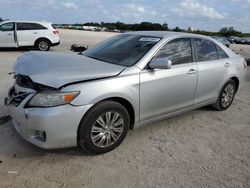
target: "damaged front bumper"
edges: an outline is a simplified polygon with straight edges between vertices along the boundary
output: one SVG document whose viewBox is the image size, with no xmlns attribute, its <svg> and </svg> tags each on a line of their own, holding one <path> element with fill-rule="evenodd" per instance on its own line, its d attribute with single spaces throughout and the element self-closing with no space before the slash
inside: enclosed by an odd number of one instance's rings
<svg viewBox="0 0 250 188">
<path fill-rule="evenodd" d="M 78 106 L 74 106 L 70 104 L 55 107 L 43 108 L 26 108 L 25 106 L 28 102 L 34 95 L 34 91 L 26 88 L 23 88 L 15 84 L 15 93 L 21 93 L 20 96 L 10 93 L 14 91 L 10 91 L 9 97 L 5 99 L 5 104 L 9 107 L 10 111 L 10 115 L 12 119 L 14 127 L 17 131 L 24 139 L 41 148 L 50 149 L 63 148 L 77 146 L 77 133 L 78 127 L 82 118 L 92 105 Z M 17 98 L 21 96 L 22 98 Z"/>
</svg>

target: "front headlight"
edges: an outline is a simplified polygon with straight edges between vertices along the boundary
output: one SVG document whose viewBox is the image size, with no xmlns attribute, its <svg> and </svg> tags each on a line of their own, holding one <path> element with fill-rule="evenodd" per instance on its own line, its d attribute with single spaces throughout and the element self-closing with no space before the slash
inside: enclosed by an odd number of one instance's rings
<svg viewBox="0 0 250 188">
<path fill-rule="evenodd" d="M 78 96 L 80 92 L 42 92 L 37 94 L 29 101 L 27 106 L 30 107 L 51 107 L 58 106 L 70 103 L 73 100 Z"/>
</svg>

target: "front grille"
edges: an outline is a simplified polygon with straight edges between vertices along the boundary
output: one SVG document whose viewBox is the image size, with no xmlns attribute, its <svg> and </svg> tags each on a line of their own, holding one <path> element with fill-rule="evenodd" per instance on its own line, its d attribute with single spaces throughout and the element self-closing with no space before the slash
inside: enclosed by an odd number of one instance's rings
<svg viewBox="0 0 250 188">
<path fill-rule="evenodd" d="M 15 106 L 15 107 L 19 106 L 22 102 L 28 95 L 27 93 L 22 93 L 24 94 L 20 94 L 16 96 L 13 96 L 13 98 L 10 103 L 10 104 Z"/>
<path fill-rule="evenodd" d="M 22 102 L 29 94 L 30 93 L 21 92 L 17 93 L 14 87 L 12 87 L 9 92 L 9 104 L 15 106 L 15 107 L 19 106 Z"/>
</svg>

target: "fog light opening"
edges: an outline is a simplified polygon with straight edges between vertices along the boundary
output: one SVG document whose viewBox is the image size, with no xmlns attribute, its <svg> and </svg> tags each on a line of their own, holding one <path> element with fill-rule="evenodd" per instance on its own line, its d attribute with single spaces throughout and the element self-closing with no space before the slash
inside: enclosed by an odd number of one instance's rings
<svg viewBox="0 0 250 188">
<path fill-rule="evenodd" d="M 36 130 L 34 133 L 33 139 L 34 138 L 44 142 L 46 141 L 46 133 L 43 131 Z"/>
</svg>

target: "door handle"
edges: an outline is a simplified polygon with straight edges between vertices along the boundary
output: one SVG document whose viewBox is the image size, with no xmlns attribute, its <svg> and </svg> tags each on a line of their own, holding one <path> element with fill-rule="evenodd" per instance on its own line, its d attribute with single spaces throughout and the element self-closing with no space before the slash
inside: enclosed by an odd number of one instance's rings
<svg viewBox="0 0 250 188">
<path fill-rule="evenodd" d="M 231 64 L 227 62 L 227 64 L 226 62 L 224 66 L 226 67 L 230 67 L 231 65 Z"/>
<path fill-rule="evenodd" d="M 194 69 L 190 69 L 188 72 L 188 74 L 194 74 L 198 71 Z"/>
<path fill-rule="evenodd" d="M 39 34 L 37 32 L 33 32 L 33 34 Z"/>
<path fill-rule="evenodd" d="M 13 34 L 8 33 L 10 34 L 6 34 L 10 36 Z"/>
</svg>

